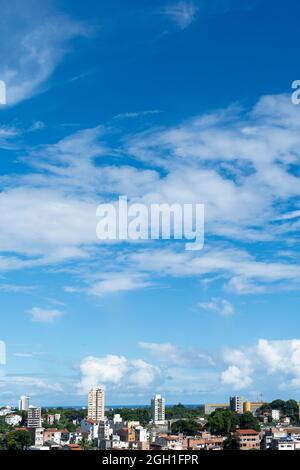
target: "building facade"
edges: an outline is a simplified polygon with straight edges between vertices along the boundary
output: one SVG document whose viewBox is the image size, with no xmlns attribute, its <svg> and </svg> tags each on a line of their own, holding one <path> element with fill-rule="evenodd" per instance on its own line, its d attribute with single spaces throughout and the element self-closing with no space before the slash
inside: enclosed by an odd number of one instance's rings
<svg viewBox="0 0 300 470">
<path fill-rule="evenodd" d="M 18 406 L 19 411 L 28 411 L 29 405 L 29 397 L 27 396 L 21 396 L 19 401 Z"/>
<path fill-rule="evenodd" d="M 40 428 L 42 424 L 41 413 L 41 408 L 34 407 L 30 407 L 28 408 L 27 423 L 27 427 L 30 428 Z"/>
<path fill-rule="evenodd" d="M 235 437 L 237 444 L 238 449 L 241 450 L 251 450 L 256 449 L 256 450 L 260 449 L 260 439 L 259 432 L 256 431 L 252 429 L 240 429 L 235 432 Z"/>
<path fill-rule="evenodd" d="M 260 407 L 264 405 L 264 403 L 262 402 L 257 402 L 259 401 L 253 402 L 249 401 L 245 401 L 243 404 L 243 412 L 250 412 L 254 415 L 256 415 L 256 413 L 259 409 Z"/>
<path fill-rule="evenodd" d="M 215 411 L 221 409 L 228 409 L 229 407 L 229 405 L 227 404 L 205 404 L 203 408 L 204 413 L 205 415 L 209 415 Z"/>
<path fill-rule="evenodd" d="M 94 388 L 89 391 L 88 396 L 88 419 L 91 419 L 97 422 L 101 420 L 104 420 L 105 416 L 105 393 L 103 389 L 99 388 Z"/>
<path fill-rule="evenodd" d="M 151 407 L 152 417 L 153 423 L 157 425 L 164 424 L 165 422 L 165 399 L 161 396 L 162 395 L 156 394 L 154 398 L 151 401 Z"/>
<path fill-rule="evenodd" d="M 230 398 L 230 402 L 229 400 L 230 408 L 231 410 L 239 414 L 242 414 L 243 412 L 243 398 L 238 396 L 233 396 L 231 397 Z"/>
</svg>

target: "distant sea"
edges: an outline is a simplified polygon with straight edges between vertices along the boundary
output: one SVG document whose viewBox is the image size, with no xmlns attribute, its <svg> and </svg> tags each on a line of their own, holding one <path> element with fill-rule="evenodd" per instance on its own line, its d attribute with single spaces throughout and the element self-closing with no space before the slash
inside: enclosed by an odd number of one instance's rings
<svg viewBox="0 0 300 470">
<path fill-rule="evenodd" d="M 150 408 L 150 404 L 140 405 L 134 405 L 136 404 L 128 405 L 118 405 L 112 404 L 114 405 L 108 405 L 104 408 L 108 409 L 127 408 L 127 409 L 134 408 Z M 54 405 L 46 405 L 42 407 L 45 408 L 52 408 L 73 409 L 83 409 L 87 408 L 87 406 L 81 405 L 68 406 Z M 196 408 L 203 405 L 199 404 L 183 404 L 185 407 L 190 408 Z M 169 407 L 174 406 L 177 404 L 167 404 L 166 407 Z"/>
</svg>

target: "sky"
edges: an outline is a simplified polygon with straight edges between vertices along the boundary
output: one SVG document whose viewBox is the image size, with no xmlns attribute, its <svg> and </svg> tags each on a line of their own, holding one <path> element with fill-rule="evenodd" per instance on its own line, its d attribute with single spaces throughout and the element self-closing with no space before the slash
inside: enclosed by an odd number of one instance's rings
<svg viewBox="0 0 300 470">
<path fill-rule="evenodd" d="M 35 405 L 86 405 L 88 388 L 98 385 L 106 389 L 106 404 L 148 404 L 154 393 L 162 393 L 168 403 L 226 403 L 230 394 L 250 399 L 300 398 L 300 340 L 299 336 L 300 276 L 299 243 L 300 211 L 300 107 L 291 102 L 291 83 L 300 78 L 298 54 L 300 5 L 298 1 L 239 0 L 118 0 L 105 1 L 0 0 L 0 79 L 6 83 L 7 103 L 0 106 L 0 215 L 0 306 L 1 316 L 0 405 L 16 404 L 20 394 L 28 394 Z M 120 195 L 126 195 L 131 203 L 205 204 L 205 247 L 199 251 L 186 251 L 182 242 L 174 240 L 158 240 L 103 242 L 96 237 L 97 205 L 116 201 Z"/>
</svg>

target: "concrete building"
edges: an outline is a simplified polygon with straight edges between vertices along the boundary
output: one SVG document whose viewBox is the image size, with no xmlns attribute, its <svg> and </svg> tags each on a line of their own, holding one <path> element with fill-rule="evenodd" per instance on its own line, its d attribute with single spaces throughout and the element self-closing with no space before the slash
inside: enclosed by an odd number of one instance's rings
<svg viewBox="0 0 300 470">
<path fill-rule="evenodd" d="M 34 444 L 34 446 L 39 448 L 43 446 L 44 442 L 44 428 L 40 427 L 31 427 L 29 430 L 30 436 L 31 434 L 32 441 Z"/>
<path fill-rule="evenodd" d="M 295 450 L 295 442 L 293 438 L 289 437 L 280 437 L 282 438 L 275 439 L 273 440 L 272 445 L 272 449 L 275 450 L 281 450 L 279 451 L 285 450 L 292 451 L 290 450 Z"/>
<path fill-rule="evenodd" d="M 31 406 L 28 408 L 27 421 L 27 427 L 30 428 L 41 428 L 42 419 L 41 418 L 41 408 Z"/>
<path fill-rule="evenodd" d="M 146 442 L 149 440 L 149 436 L 147 430 L 142 426 L 140 425 L 135 427 L 135 441 L 138 442 Z"/>
<path fill-rule="evenodd" d="M 89 440 L 93 441 L 98 438 L 99 430 L 100 423 L 107 420 L 100 420 L 96 421 L 88 418 L 89 419 L 85 419 L 81 420 L 80 426 L 82 433 L 87 435 Z"/>
<path fill-rule="evenodd" d="M 222 450 L 224 446 L 224 442 L 227 438 L 223 436 L 214 436 L 209 433 L 201 433 L 201 436 L 193 437 L 187 437 L 188 445 L 187 443 L 188 450 Z"/>
<path fill-rule="evenodd" d="M 204 413 L 205 415 L 209 415 L 215 411 L 219 409 L 227 409 L 229 408 L 229 404 L 205 404 L 204 407 Z"/>
<path fill-rule="evenodd" d="M 19 411 L 28 411 L 29 405 L 29 400 L 30 400 L 28 396 L 21 396 L 19 401 L 18 403 L 18 407 Z"/>
<path fill-rule="evenodd" d="M 245 401 L 243 404 L 243 412 L 250 412 L 254 415 L 256 415 L 257 410 L 265 403 L 261 402 L 255 402 Z"/>
<path fill-rule="evenodd" d="M 279 421 L 280 419 L 280 411 L 275 409 L 272 409 L 271 412 L 272 420 L 275 421 Z"/>
<path fill-rule="evenodd" d="M 61 416 L 61 415 L 57 413 L 55 414 L 49 414 L 46 416 L 46 420 L 47 424 L 53 425 L 55 423 L 59 423 Z"/>
<path fill-rule="evenodd" d="M 165 422 L 165 400 L 161 395 L 157 394 L 156 394 L 154 398 L 151 401 L 151 405 L 152 419 L 154 424 L 159 425 L 164 424 Z"/>
<path fill-rule="evenodd" d="M 104 410 L 105 408 L 105 393 L 103 389 L 99 388 L 94 388 L 89 391 L 88 396 L 88 419 L 91 419 L 97 422 L 101 420 L 104 420 L 105 416 Z"/>
<path fill-rule="evenodd" d="M 252 429 L 240 429 L 236 431 L 234 435 L 237 443 L 237 446 L 239 450 L 243 450 L 260 449 L 260 439 L 259 432 L 256 431 Z"/>
<path fill-rule="evenodd" d="M 187 450 L 187 439 L 184 439 L 182 435 L 171 435 L 159 434 L 151 445 L 151 448 L 155 450 Z"/>
<path fill-rule="evenodd" d="M 239 414 L 242 414 L 243 412 L 243 398 L 241 397 L 236 396 L 232 396 L 229 401 L 230 407 L 231 410 Z"/>
<path fill-rule="evenodd" d="M 110 425 L 110 423 L 106 418 L 105 420 L 101 420 L 99 423 L 98 434 L 99 439 L 103 439 L 108 440 L 113 434 L 113 430 Z"/>
<path fill-rule="evenodd" d="M 5 420 L 6 424 L 13 426 L 17 426 L 22 421 L 22 417 L 20 415 L 14 414 L 9 414 L 5 416 Z"/>
</svg>

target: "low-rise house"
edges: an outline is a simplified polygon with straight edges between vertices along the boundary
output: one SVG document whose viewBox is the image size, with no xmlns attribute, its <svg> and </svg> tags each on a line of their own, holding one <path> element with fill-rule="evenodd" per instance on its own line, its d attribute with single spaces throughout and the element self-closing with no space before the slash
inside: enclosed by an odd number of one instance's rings
<svg viewBox="0 0 300 470">
<path fill-rule="evenodd" d="M 81 430 L 81 428 L 77 428 L 76 431 L 72 432 L 69 433 L 69 443 L 74 444 L 74 443 L 77 444 L 82 440 L 83 434 Z"/>
<path fill-rule="evenodd" d="M 42 447 L 44 443 L 44 428 L 42 427 L 37 427 L 35 428 L 27 428 L 28 432 L 30 433 L 33 445 L 34 446 L 38 447 Z"/>
<path fill-rule="evenodd" d="M 155 449 L 166 450 L 183 450 L 187 449 L 187 441 L 185 438 L 184 440 L 182 435 L 173 435 L 159 434 L 151 445 L 151 448 Z"/>
<path fill-rule="evenodd" d="M 5 416 L 5 420 L 6 424 L 13 426 L 15 426 L 19 425 L 22 420 L 22 417 L 20 415 L 14 414 L 8 414 Z"/>
<path fill-rule="evenodd" d="M 98 439 L 99 429 L 99 423 L 92 419 L 82 419 L 80 425 L 82 433 L 86 433 L 88 436 L 88 440 L 91 441 Z"/>
<path fill-rule="evenodd" d="M 125 427 L 116 431 L 116 434 L 120 436 L 120 441 L 125 442 L 134 442 L 135 440 L 135 428 L 133 427 Z"/>
<path fill-rule="evenodd" d="M 222 436 L 209 436 L 205 437 L 189 437 L 187 438 L 188 444 L 187 442 L 188 450 L 222 450 L 224 446 L 224 442 L 226 438 Z"/>
<path fill-rule="evenodd" d="M 79 446 L 81 445 L 75 444 L 66 444 L 63 446 L 63 450 L 77 451 L 81 451 L 83 449 Z"/>
<path fill-rule="evenodd" d="M 273 438 L 272 445 L 272 449 L 275 450 L 281 450 L 279 451 L 286 450 L 295 450 L 295 446 L 294 439 L 290 437 L 286 436 L 287 437 L 282 437 L 274 439 Z"/>
<path fill-rule="evenodd" d="M 235 431 L 234 436 L 236 440 L 238 449 L 241 450 L 260 449 L 260 437 L 259 433 L 255 430 L 251 429 L 237 429 L 239 430 Z"/>
<path fill-rule="evenodd" d="M 262 446 L 263 450 L 267 450 L 272 449 L 273 445 L 273 441 L 274 439 L 278 439 L 284 437 L 288 436 L 287 435 L 286 431 L 281 428 L 268 428 L 270 429 L 265 429 L 264 434 L 262 441 Z"/>
<path fill-rule="evenodd" d="M 44 442 L 53 442 L 59 445 L 63 442 L 66 443 L 69 439 L 69 432 L 67 429 L 59 430 L 56 428 L 49 428 L 44 430 Z"/>
<path fill-rule="evenodd" d="M 61 415 L 57 413 L 55 414 L 48 414 L 45 419 L 47 423 L 48 424 L 52 425 L 56 423 L 59 423 L 61 416 Z"/>
</svg>

